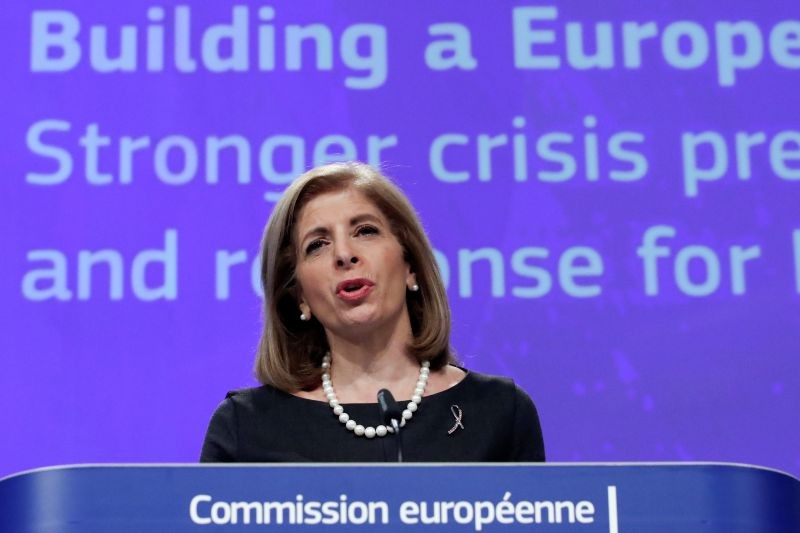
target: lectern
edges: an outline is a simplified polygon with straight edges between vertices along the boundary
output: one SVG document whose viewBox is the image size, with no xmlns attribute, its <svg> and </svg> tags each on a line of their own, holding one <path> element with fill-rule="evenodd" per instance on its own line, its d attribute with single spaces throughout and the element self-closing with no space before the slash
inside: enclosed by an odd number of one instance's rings
<svg viewBox="0 0 800 533">
<path fill-rule="evenodd" d="M 532 531 L 638 533 L 745 532 L 800 533 L 800 480 L 779 471 L 744 465 L 704 463 L 648 464 L 411 464 L 149 465 L 82 465 L 45 468 L 0 479 L 0 531 L 18 533 L 167 533 L 213 531 Z"/>
</svg>

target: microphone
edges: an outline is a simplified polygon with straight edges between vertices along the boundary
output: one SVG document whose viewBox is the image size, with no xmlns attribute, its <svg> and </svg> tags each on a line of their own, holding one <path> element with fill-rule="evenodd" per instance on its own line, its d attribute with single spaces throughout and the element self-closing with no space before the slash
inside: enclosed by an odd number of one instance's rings
<svg viewBox="0 0 800 533">
<path fill-rule="evenodd" d="M 392 420 L 401 420 L 402 416 L 402 411 L 389 390 L 385 389 L 381 389 L 377 394 L 377 398 L 382 419 L 385 425 L 392 426 Z"/>
<path fill-rule="evenodd" d="M 378 405 L 381 417 L 385 425 L 393 428 L 397 444 L 397 462 L 403 462 L 402 455 L 402 442 L 400 432 L 400 422 L 402 419 L 402 410 L 389 390 L 385 389 L 381 389 L 377 394 Z"/>
</svg>

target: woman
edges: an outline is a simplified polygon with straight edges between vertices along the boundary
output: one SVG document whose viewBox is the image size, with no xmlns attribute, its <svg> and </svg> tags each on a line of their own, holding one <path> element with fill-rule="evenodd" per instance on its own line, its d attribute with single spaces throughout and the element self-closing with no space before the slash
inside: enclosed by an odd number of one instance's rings
<svg viewBox="0 0 800 533">
<path fill-rule="evenodd" d="M 387 178 L 362 163 L 336 163 L 315 168 L 295 180 L 274 208 L 263 237 L 261 275 L 265 296 L 265 323 L 254 370 L 263 387 L 230 392 L 211 418 L 200 461 L 264 462 L 269 461 L 390 461 L 396 459 L 396 440 L 381 419 L 375 393 L 387 388 L 403 407 L 403 454 L 406 461 L 544 461 L 544 449 L 537 413 L 529 397 L 509 379 L 485 376 L 457 367 L 449 344 L 450 312 L 431 246 L 408 200 Z"/>
</svg>

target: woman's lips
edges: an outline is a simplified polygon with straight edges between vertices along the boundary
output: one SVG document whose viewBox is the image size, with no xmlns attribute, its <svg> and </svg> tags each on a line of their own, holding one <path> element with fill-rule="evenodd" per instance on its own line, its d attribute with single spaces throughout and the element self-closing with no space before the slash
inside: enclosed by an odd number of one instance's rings
<svg viewBox="0 0 800 533">
<path fill-rule="evenodd" d="M 336 293 L 338 297 L 344 301 L 352 303 L 357 302 L 365 298 L 372 290 L 374 286 L 374 283 L 366 279 L 354 279 L 344 281 L 338 284 Z"/>
<path fill-rule="evenodd" d="M 365 298 L 371 291 L 373 287 L 365 285 L 359 289 L 351 291 L 340 291 L 337 295 L 340 299 L 351 303 L 359 301 Z"/>
</svg>

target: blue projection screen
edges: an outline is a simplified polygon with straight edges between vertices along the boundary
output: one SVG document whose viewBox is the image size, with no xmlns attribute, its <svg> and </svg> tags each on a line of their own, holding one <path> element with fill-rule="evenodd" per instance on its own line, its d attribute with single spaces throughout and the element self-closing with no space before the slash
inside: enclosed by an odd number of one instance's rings
<svg viewBox="0 0 800 533">
<path fill-rule="evenodd" d="M 9 2 L 0 23 L 5 80 L 0 87 L 2 114 L 2 335 L 0 339 L 0 476 L 31 467 L 76 462 L 195 462 L 210 414 L 227 390 L 256 384 L 250 372 L 261 325 L 257 257 L 261 229 L 287 182 L 317 163 L 355 159 L 377 164 L 409 194 L 433 241 L 454 312 L 453 343 L 467 369 L 511 376 L 529 392 L 539 408 L 550 461 L 711 460 L 756 463 L 800 474 L 800 9 L 795 1 L 669 2 L 383 2 L 350 0 L 321 2 Z"/>
</svg>

